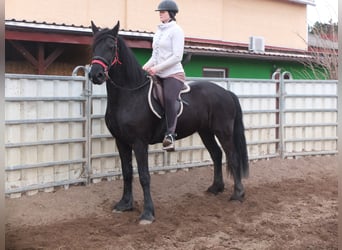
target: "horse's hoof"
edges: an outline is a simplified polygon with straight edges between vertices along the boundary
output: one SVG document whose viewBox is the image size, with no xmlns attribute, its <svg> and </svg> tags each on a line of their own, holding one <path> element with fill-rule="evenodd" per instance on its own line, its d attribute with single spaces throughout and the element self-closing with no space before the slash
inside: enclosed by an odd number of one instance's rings
<svg viewBox="0 0 342 250">
<path fill-rule="evenodd" d="M 132 211 L 134 207 L 133 206 L 131 202 L 126 203 L 121 202 L 117 203 L 118 204 L 112 206 L 112 212 L 115 213 L 119 213 L 127 211 Z"/>
<path fill-rule="evenodd" d="M 152 214 L 147 213 L 143 213 L 140 217 L 139 220 L 139 224 L 142 225 L 148 225 L 154 222 L 155 218 L 152 212 Z"/>
<path fill-rule="evenodd" d="M 230 198 L 229 200 L 232 201 L 240 201 L 242 203 L 244 200 L 244 195 L 245 197 L 244 193 L 240 195 L 233 194 Z"/>
<path fill-rule="evenodd" d="M 219 194 L 219 193 L 224 191 L 224 185 L 222 186 L 218 186 L 220 187 L 216 186 L 213 185 L 211 186 L 207 189 L 208 194 L 209 193 L 211 193 L 215 195 Z"/>
<path fill-rule="evenodd" d="M 149 225 L 153 223 L 153 219 L 152 221 L 143 219 L 144 220 L 140 220 L 139 223 L 141 225 Z"/>
<path fill-rule="evenodd" d="M 112 213 L 122 213 L 123 211 L 115 209 L 114 210 L 113 208 Z"/>
</svg>

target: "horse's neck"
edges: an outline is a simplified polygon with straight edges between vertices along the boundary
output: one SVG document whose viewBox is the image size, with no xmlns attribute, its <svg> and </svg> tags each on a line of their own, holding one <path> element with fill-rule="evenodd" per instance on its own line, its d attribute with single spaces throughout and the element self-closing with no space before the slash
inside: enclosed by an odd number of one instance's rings
<svg viewBox="0 0 342 250">
<path fill-rule="evenodd" d="M 120 65 L 118 65 L 118 68 L 113 67 L 113 73 L 118 82 L 118 84 L 123 85 L 123 86 L 132 88 L 137 87 L 143 83 L 144 79 L 146 79 L 144 72 L 141 66 L 136 59 L 135 55 L 133 53 L 127 46 L 122 38 L 119 37 L 119 43 L 120 49 L 118 50 L 122 53 L 119 53 L 119 57 Z"/>
<path fill-rule="evenodd" d="M 119 90 L 132 90 L 137 89 L 141 86 L 145 84 L 148 79 L 146 75 L 142 74 L 138 74 L 134 76 L 133 75 L 131 76 L 122 72 L 117 72 L 110 74 L 110 78 L 107 82 L 110 84 L 107 87 L 115 88 Z"/>
<path fill-rule="evenodd" d="M 106 84 L 107 92 L 107 97 L 108 101 L 117 103 L 124 102 L 129 99 L 134 99 L 147 98 L 148 92 L 148 84 L 149 79 L 147 76 L 143 76 L 139 79 L 131 79 L 128 77 L 118 76 L 115 78 L 107 80 Z"/>
</svg>

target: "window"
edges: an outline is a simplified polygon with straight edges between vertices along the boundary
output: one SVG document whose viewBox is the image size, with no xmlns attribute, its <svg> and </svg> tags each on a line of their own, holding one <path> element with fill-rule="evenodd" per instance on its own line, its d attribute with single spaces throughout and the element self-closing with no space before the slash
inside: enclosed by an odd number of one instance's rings
<svg viewBox="0 0 342 250">
<path fill-rule="evenodd" d="M 228 69 L 226 68 L 203 68 L 203 77 L 218 78 L 227 78 L 228 76 Z"/>
</svg>

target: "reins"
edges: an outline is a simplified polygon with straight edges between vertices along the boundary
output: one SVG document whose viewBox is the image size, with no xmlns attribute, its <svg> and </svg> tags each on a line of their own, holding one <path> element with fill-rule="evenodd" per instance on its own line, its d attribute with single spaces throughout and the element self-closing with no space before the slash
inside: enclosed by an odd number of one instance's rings
<svg viewBox="0 0 342 250">
<path fill-rule="evenodd" d="M 149 77 L 140 85 L 134 88 L 127 88 L 117 84 L 111 79 L 109 75 L 108 74 L 108 79 L 106 80 L 109 80 L 112 84 L 115 87 L 122 90 L 135 91 L 140 89 L 144 87 L 150 83 L 150 79 Z"/>
</svg>

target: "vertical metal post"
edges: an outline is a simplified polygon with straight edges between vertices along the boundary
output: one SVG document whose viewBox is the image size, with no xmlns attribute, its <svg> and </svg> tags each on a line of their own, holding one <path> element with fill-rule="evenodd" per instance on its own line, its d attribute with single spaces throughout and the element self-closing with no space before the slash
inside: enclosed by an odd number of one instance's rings
<svg viewBox="0 0 342 250">
<path fill-rule="evenodd" d="M 277 81 L 274 83 L 276 84 L 275 88 L 276 94 L 275 107 L 276 111 L 275 116 L 275 125 L 279 125 L 275 127 L 275 139 L 278 140 L 279 138 L 279 142 L 276 142 L 276 149 L 279 155 L 281 156 L 283 147 L 282 143 L 281 122 L 281 112 L 280 108 L 281 92 L 281 85 L 280 80 L 281 82 L 281 77 L 280 70 L 276 70 L 272 75 L 272 80 L 273 80 Z"/>
<path fill-rule="evenodd" d="M 285 122 L 286 124 L 285 117 L 285 103 L 286 95 L 285 84 L 285 80 L 289 80 L 292 79 L 292 75 L 290 72 L 286 71 L 281 74 L 280 80 L 279 93 L 279 115 L 280 113 L 279 119 L 279 123 L 280 129 L 279 133 L 280 139 L 280 150 L 281 148 L 280 154 L 282 159 L 286 158 L 285 157 L 286 152 L 285 141 Z"/>
<path fill-rule="evenodd" d="M 279 130 L 279 137 L 280 141 L 279 146 L 279 150 L 281 158 L 284 159 L 285 157 L 285 144 L 284 139 L 285 133 L 284 129 L 285 115 L 284 111 L 285 101 L 285 96 L 284 89 L 285 89 L 283 73 L 280 78 L 279 87 Z"/>
<path fill-rule="evenodd" d="M 72 74 L 73 76 L 77 76 L 77 74 L 80 69 L 83 70 L 84 74 L 83 95 L 85 97 L 84 108 L 84 113 L 85 119 L 84 130 L 86 141 L 84 147 L 85 153 L 84 151 L 86 163 L 85 164 L 85 171 L 84 176 L 87 180 L 87 184 L 90 184 L 91 166 L 91 113 L 92 98 L 91 100 L 92 92 L 92 84 L 88 75 L 90 68 L 89 64 L 85 66 L 79 66 L 74 69 Z"/>
<path fill-rule="evenodd" d="M 86 97 L 85 108 L 86 122 L 85 126 L 86 138 L 86 167 L 87 181 L 89 185 L 91 181 L 90 177 L 92 172 L 92 162 L 91 158 L 92 154 L 92 120 L 91 116 L 92 104 L 92 83 L 89 77 L 90 66 L 86 65 L 84 70 L 85 76 L 85 93 Z"/>
<path fill-rule="evenodd" d="M 226 77 L 226 89 L 230 91 L 231 89 L 231 84 L 228 77 L 227 79 Z"/>
<path fill-rule="evenodd" d="M 0 135 L 0 186 L 0 212 L 1 210 L 0 217 L 0 249 L 5 249 L 5 226 L 6 222 L 5 215 L 5 179 L 5 131 L 5 73 L 5 63 L 4 61 L 5 57 L 3 56 L 5 53 L 5 41 L 1 39 L 0 46 L 0 51 L 1 57 L 0 62 L 0 131 L 2 131 Z M 1 34 L 5 34 L 4 16 L 4 12 L 1 12 L 1 22 L 0 26 Z"/>
</svg>

